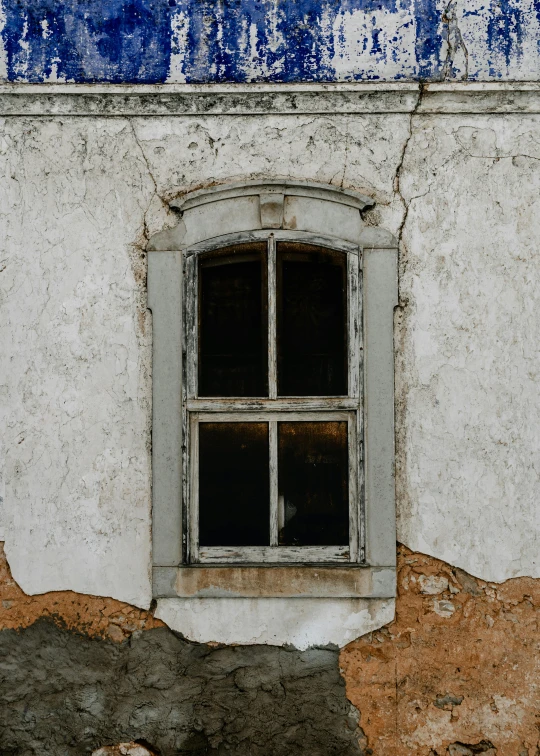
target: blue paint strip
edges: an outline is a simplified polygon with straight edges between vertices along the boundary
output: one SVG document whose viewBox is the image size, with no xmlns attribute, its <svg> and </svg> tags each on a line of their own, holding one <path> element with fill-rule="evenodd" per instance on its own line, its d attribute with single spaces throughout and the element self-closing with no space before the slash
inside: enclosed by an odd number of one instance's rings
<svg viewBox="0 0 540 756">
<path fill-rule="evenodd" d="M 437 6 L 437 0 L 414 0 L 414 13 L 416 24 L 416 36 L 415 51 L 417 63 L 417 78 L 421 80 L 437 79 L 440 77 L 441 65 L 440 53 L 442 44 L 441 25 L 441 13 Z"/>
<path fill-rule="evenodd" d="M 445 33 L 441 18 L 444 0 L 64 0 L 3 0 L 6 22 L 2 35 L 8 62 L 8 79 L 12 81 L 42 82 L 52 76 L 76 82 L 153 83 L 165 82 L 169 76 L 172 52 L 183 56 L 182 72 L 188 82 L 303 81 L 335 81 L 338 77 L 336 66 L 340 62 L 339 77 L 349 79 L 411 78 L 417 80 L 438 80 L 442 70 L 441 50 Z M 509 65 L 521 56 L 528 15 L 520 9 L 524 0 L 486 0 L 487 34 L 482 55 L 493 78 L 505 77 Z M 399 14 L 399 32 L 389 39 L 385 30 L 385 18 L 392 24 L 392 14 Z M 175 39 L 173 31 L 180 18 L 188 19 L 185 38 Z M 410 39 L 405 30 L 415 28 L 414 55 L 410 62 Z M 407 69 L 399 70 L 399 61 L 408 57 Z M 360 27 L 348 25 L 352 12 Z M 535 0 L 536 14 L 540 22 L 540 0 Z"/>
<path fill-rule="evenodd" d="M 9 80 L 16 81 L 39 82 L 49 77 L 55 70 L 57 76 L 78 82 L 138 82 L 145 83 L 165 81 L 168 74 L 171 44 L 171 13 L 173 9 L 167 0 L 69 0 L 63 3 L 56 0 L 8 0 L 5 7 L 6 23 L 2 34 L 7 55 Z"/>
<path fill-rule="evenodd" d="M 519 6 L 519 2 L 512 2 L 512 0 L 491 0 L 491 6 L 488 27 L 489 67 L 490 75 L 496 78 L 503 76 L 505 72 L 501 65 L 501 61 L 508 68 L 516 49 L 521 50 L 523 39 L 523 14 Z"/>
</svg>

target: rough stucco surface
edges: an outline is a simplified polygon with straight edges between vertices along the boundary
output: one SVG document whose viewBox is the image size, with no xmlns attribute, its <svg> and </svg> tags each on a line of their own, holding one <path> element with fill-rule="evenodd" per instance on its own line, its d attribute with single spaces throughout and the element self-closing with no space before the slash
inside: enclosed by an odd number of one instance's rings
<svg viewBox="0 0 540 756">
<path fill-rule="evenodd" d="M 441 561 L 401 548 L 399 554 L 398 598 L 395 621 L 379 631 L 357 640 L 341 651 L 340 665 L 347 684 L 347 696 L 361 712 L 360 724 L 365 734 L 367 745 L 375 756 L 471 756 L 482 753 L 492 756 L 535 756 L 540 750 L 538 711 L 540 668 L 538 625 L 540 614 L 540 581 L 527 578 L 509 580 L 502 585 L 483 582 Z"/>
<path fill-rule="evenodd" d="M 6 551 L 18 583 L 29 593 L 69 589 L 91 594 L 107 595 L 145 607 L 150 603 L 150 462 L 149 458 L 150 332 L 145 300 L 145 262 L 141 248 L 144 212 L 154 188 L 128 122 L 119 121 L 78 122 L 57 120 L 12 120 L 2 124 L 0 201 L 3 244 L 1 343 L 1 401 L 6 487 L 4 516 Z"/>
<path fill-rule="evenodd" d="M 315 648 L 304 652 L 267 646 L 213 647 L 190 644 L 163 627 L 132 634 L 130 641 L 97 640 L 63 630 L 49 620 L 42 620 L 21 631 L 6 630 L 0 633 L 0 728 L 2 756 L 34 754 L 57 756 L 88 754 L 100 746 L 141 739 L 163 756 L 221 754 L 264 756 L 291 756 L 298 753 L 313 756 L 362 756 L 357 712 L 346 699 L 344 682 L 339 672 L 337 649 Z"/>
<path fill-rule="evenodd" d="M 380 116 L 366 119 L 300 117 L 181 119 L 8 119 L 3 126 L 3 206 L 6 242 L 2 336 L 5 445 L 6 486 L 4 512 L 6 551 L 15 579 L 28 594 L 67 589 L 98 595 L 106 595 L 144 607 L 150 602 L 150 479 L 149 464 L 150 328 L 144 309 L 145 262 L 140 249 L 145 235 L 175 222 L 164 210 L 162 199 L 201 184 L 258 176 L 290 176 L 367 189 L 381 199 L 385 224 L 395 228 L 401 219 L 401 204 L 392 202 L 393 178 L 408 131 L 407 116 Z M 246 160 L 252 170 L 246 177 Z"/>
<path fill-rule="evenodd" d="M 538 322 L 540 300 L 538 242 L 540 230 L 540 132 L 538 116 L 413 118 L 412 136 L 406 150 L 399 186 L 408 209 L 401 256 L 400 293 L 403 308 L 397 318 L 398 539 L 414 550 L 429 553 L 485 579 L 499 581 L 521 575 L 540 576 L 538 550 L 540 475 L 538 456 L 540 429 Z"/>
<path fill-rule="evenodd" d="M 538 353 L 535 338 L 538 328 L 538 122 L 536 116 L 410 116 L 405 114 L 362 116 L 213 117 L 135 119 L 11 118 L 3 123 L 1 200 L 4 249 L 2 268 L 2 394 L 5 494 L 3 513 L 7 554 L 16 580 L 28 594 L 64 589 L 106 596 L 147 608 L 150 600 L 150 478 L 149 463 L 150 331 L 144 296 L 145 272 L 144 237 L 173 222 L 162 201 L 202 184 L 265 176 L 316 180 L 358 189 L 375 197 L 378 206 L 366 218 L 402 235 L 401 308 L 396 317 L 399 538 L 412 548 L 432 554 L 490 581 L 540 573 L 534 536 L 538 529 L 538 473 L 533 455 L 539 444 Z"/>
</svg>

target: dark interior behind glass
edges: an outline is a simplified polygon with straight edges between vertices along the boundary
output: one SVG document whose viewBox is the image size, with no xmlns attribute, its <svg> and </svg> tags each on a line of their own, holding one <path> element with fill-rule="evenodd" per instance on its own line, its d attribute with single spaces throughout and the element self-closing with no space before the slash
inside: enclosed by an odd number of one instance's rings
<svg viewBox="0 0 540 756">
<path fill-rule="evenodd" d="M 279 397 L 322 397 L 347 395 L 347 255 L 308 244 L 277 242 L 276 289 L 277 384 Z M 225 248 L 199 259 L 199 315 L 198 393 L 199 397 L 268 397 L 268 265 L 266 241 Z M 200 422 L 199 428 L 199 546 L 268 546 L 270 541 L 270 455 L 268 422 L 243 422 L 239 412 L 237 422 Z M 349 542 L 348 422 L 324 421 L 324 413 L 320 421 L 278 421 L 278 498 L 279 546 L 346 546 Z"/>
<path fill-rule="evenodd" d="M 269 447 L 267 423 L 236 423 L 199 423 L 199 543 L 203 546 L 252 546 L 269 545 Z"/>
<path fill-rule="evenodd" d="M 198 392 L 200 397 L 251 397 L 268 395 L 267 362 L 267 277 L 266 246 L 264 242 L 228 248 L 201 259 L 199 270 L 199 381 Z"/>
<path fill-rule="evenodd" d="M 349 541 L 348 471 L 347 422 L 280 422 L 278 426 L 278 487 L 281 528 L 279 534 L 279 545 L 305 546 L 322 545 L 347 545 Z"/>
<path fill-rule="evenodd" d="M 284 242 L 277 245 L 277 321 L 278 347 L 278 396 L 338 396 L 347 394 L 347 332 L 346 295 L 347 288 L 346 255 L 310 245 Z"/>
</svg>

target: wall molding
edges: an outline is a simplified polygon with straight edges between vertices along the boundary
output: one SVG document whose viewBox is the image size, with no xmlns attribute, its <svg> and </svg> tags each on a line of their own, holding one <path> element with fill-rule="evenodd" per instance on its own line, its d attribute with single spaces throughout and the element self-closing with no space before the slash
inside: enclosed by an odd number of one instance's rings
<svg viewBox="0 0 540 756">
<path fill-rule="evenodd" d="M 540 83 L 524 82 L 500 82 L 478 83 L 450 82 L 420 85 L 413 83 L 390 82 L 386 83 L 363 82 L 324 84 L 222 84 L 194 85 L 190 84 L 140 85 L 68 84 L 0 84 L 0 116 L 46 117 L 65 116 L 95 117 L 240 115 L 253 116 L 277 114 L 286 115 L 336 115 L 410 113 L 426 115 L 439 114 L 540 113 Z"/>
</svg>

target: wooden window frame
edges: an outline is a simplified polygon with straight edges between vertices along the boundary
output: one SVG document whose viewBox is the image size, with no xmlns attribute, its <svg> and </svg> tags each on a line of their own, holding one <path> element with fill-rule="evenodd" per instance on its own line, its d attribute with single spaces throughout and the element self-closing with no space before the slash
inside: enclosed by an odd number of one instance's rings
<svg viewBox="0 0 540 756">
<path fill-rule="evenodd" d="M 183 214 L 178 225 L 152 237 L 148 246 L 148 298 L 153 317 L 153 569 L 154 597 L 184 597 L 345 596 L 384 598 L 395 596 L 395 513 L 393 397 L 393 309 L 397 302 L 397 241 L 387 230 L 363 226 L 361 211 L 374 202 L 364 196 L 326 186 L 300 182 L 250 182 L 191 193 L 180 202 L 172 202 Z M 236 243 L 266 240 L 273 255 L 279 240 L 307 243 L 347 254 L 349 374 L 348 397 L 278 398 L 274 379 L 270 384 L 269 398 L 218 399 L 197 397 L 197 335 L 196 278 L 198 256 Z M 196 428 L 201 419 L 269 421 L 273 425 L 292 416 L 301 420 L 346 418 L 349 427 L 350 547 L 282 547 L 275 544 L 275 521 L 271 547 L 233 549 L 199 549 L 196 540 L 196 506 L 192 506 L 196 482 Z M 274 288 L 275 264 L 269 270 L 269 290 Z M 270 352 L 271 371 L 275 377 L 275 353 Z M 275 328 L 275 319 L 269 311 L 269 321 Z M 228 232 L 216 236 L 216 229 Z"/>
<path fill-rule="evenodd" d="M 184 560 L 186 564 L 297 563 L 323 562 L 328 563 L 362 563 L 364 557 L 362 495 L 362 448 L 363 426 L 362 399 L 362 352 L 361 293 L 359 285 L 359 249 L 357 245 L 301 231 L 266 231 L 240 233 L 211 239 L 187 249 L 183 254 L 184 307 L 183 312 L 184 332 L 183 349 L 184 358 L 182 427 L 184 439 L 182 468 L 185 472 L 183 482 L 184 521 L 185 525 Z M 276 283 L 277 245 L 281 242 L 298 242 L 341 253 L 347 257 L 347 291 L 348 395 L 341 397 L 277 397 L 276 324 Z M 269 398 L 198 398 L 198 262 L 201 256 L 253 241 L 266 242 L 268 271 L 268 356 Z M 266 547 L 198 547 L 198 422 L 218 422 L 268 422 L 270 441 L 270 545 Z M 342 420 L 348 423 L 349 510 L 349 546 L 317 546 L 287 547 L 278 545 L 277 492 L 277 422 L 286 421 Z"/>
</svg>

